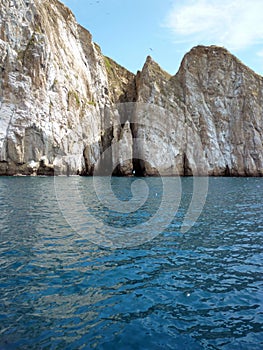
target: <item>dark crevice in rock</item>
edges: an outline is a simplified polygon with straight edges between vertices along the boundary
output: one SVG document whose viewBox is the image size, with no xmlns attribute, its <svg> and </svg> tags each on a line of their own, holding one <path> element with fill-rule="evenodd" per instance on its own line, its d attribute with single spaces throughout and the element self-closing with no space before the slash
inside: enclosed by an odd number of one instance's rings
<svg viewBox="0 0 263 350">
<path fill-rule="evenodd" d="M 187 153 L 184 153 L 183 158 L 183 175 L 186 176 L 193 176 L 193 174 L 188 158 L 186 154 Z"/>
<path fill-rule="evenodd" d="M 224 175 L 228 177 L 231 175 L 230 172 L 229 166 L 227 165 L 226 164 L 225 173 Z"/>
<path fill-rule="evenodd" d="M 100 145 L 101 145 L 100 149 L 101 153 L 102 153 L 111 146 L 114 137 L 113 128 L 114 127 L 110 127 L 110 128 L 105 129 L 103 135 L 101 137 L 101 141 Z"/>
<path fill-rule="evenodd" d="M 141 177 L 145 176 L 145 164 L 143 160 L 141 159 L 133 158 L 133 175 L 137 177 Z"/>
</svg>

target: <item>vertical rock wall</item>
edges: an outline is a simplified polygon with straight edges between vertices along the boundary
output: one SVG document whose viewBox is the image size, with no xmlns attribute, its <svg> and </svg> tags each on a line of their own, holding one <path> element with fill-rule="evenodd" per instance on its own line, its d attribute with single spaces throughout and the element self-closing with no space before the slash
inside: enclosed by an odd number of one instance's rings
<svg viewBox="0 0 263 350">
<path fill-rule="evenodd" d="M 1 0 L 0 5 L 1 18 L 0 27 L 0 57 L 1 63 L 0 120 L 0 174 L 12 174 L 51 173 L 54 166 L 61 172 L 82 173 L 91 171 L 102 150 L 102 138 L 105 132 L 105 123 L 104 108 L 113 102 L 125 99 L 123 95 L 132 89 L 134 75 L 103 56 L 98 45 L 93 43 L 90 33 L 82 27 L 78 25 L 71 11 L 58 1 L 52 0 L 5 0 Z M 110 74 L 118 80 L 118 74 L 122 76 L 122 81 L 115 84 L 108 82 Z M 107 120 L 108 126 L 113 122 Z"/>
<path fill-rule="evenodd" d="M 148 174 L 155 174 L 154 165 L 157 164 L 159 169 L 163 171 L 169 170 L 170 175 L 177 171 L 183 175 L 206 175 L 263 176 L 263 79 L 245 66 L 225 49 L 214 46 L 209 47 L 199 46 L 192 49 L 184 58 L 178 73 L 172 77 L 162 70 L 151 58 L 147 59 L 142 71 L 137 77 L 137 92 L 138 100 L 155 105 L 156 113 L 148 113 L 148 119 L 155 127 L 149 132 L 149 126 L 140 127 L 138 133 L 143 134 L 148 133 L 151 140 L 150 147 L 142 150 L 153 166 L 146 170 Z M 159 109 L 163 107 L 163 115 L 159 115 Z"/>
<path fill-rule="evenodd" d="M 134 171 L 140 175 L 216 175 L 261 176 L 263 172 L 263 79 L 244 65 L 223 48 L 198 46 L 185 55 L 178 73 L 174 77 L 165 72 L 149 56 L 142 70 L 136 76 L 102 54 L 99 46 L 93 43 L 91 34 L 77 23 L 71 11 L 57 0 L 0 0 L 0 175 L 27 174 L 52 174 L 57 173 L 92 174 L 97 161 L 107 153 L 109 164 L 117 175 L 132 175 Z"/>
</svg>

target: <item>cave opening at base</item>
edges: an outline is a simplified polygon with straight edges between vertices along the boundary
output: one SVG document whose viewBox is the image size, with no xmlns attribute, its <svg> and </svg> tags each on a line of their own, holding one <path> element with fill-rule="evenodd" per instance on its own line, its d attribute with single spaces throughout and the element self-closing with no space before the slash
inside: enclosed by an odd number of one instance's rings
<svg viewBox="0 0 263 350">
<path fill-rule="evenodd" d="M 117 165 L 112 172 L 112 176 L 129 176 L 140 177 L 144 177 L 146 173 L 145 170 L 145 163 L 143 160 L 135 158 L 134 158 L 127 160 L 127 161 Z"/>
<path fill-rule="evenodd" d="M 145 176 L 145 164 L 143 160 L 135 158 L 132 159 L 133 165 L 133 175 L 137 177 L 141 177 Z"/>
</svg>

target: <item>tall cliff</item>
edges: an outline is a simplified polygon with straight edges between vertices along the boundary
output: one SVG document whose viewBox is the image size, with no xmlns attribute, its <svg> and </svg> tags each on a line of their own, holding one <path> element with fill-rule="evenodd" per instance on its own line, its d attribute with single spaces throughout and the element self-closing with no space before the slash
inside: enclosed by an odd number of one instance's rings
<svg viewBox="0 0 263 350">
<path fill-rule="evenodd" d="M 225 49 L 213 46 L 209 47 L 198 46 L 186 54 L 177 75 L 172 76 L 165 72 L 149 56 L 141 72 L 134 75 L 103 54 L 97 44 L 93 43 L 91 34 L 77 23 L 71 11 L 57 0 L 0 0 L 0 174 L 54 174 L 54 167 L 63 173 L 82 174 L 93 174 L 95 165 L 99 159 L 106 158 L 116 174 L 129 175 L 134 171 L 139 175 L 176 174 L 262 176 L 263 172 L 263 79 L 241 63 Z"/>
<path fill-rule="evenodd" d="M 155 167 L 169 173 L 175 173 L 179 170 L 180 174 L 190 175 L 195 174 L 246 176 L 262 176 L 263 169 L 263 78 L 256 74 L 223 48 L 214 46 L 209 47 L 197 46 L 185 55 L 177 75 L 171 77 L 158 66 L 155 62 L 148 58 L 141 73 L 137 77 L 137 90 L 138 101 L 149 102 L 166 109 L 165 120 L 161 120 L 166 138 L 161 135 L 154 149 L 143 150 L 143 159 L 150 160 L 152 165 L 147 167 L 146 172 L 150 174 L 155 174 Z M 149 117 L 152 125 L 158 125 L 160 119 L 157 114 Z M 163 162 L 163 155 L 166 151 L 168 161 Z M 157 133 L 150 132 L 152 139 L 156 138 Z M 144 126 L 138 133 L 147 133 Z"/>
<path fill-rule="evenodd" d="M 93 44 L 91 34 L 77 23 L 71 11 L 57 0 L 0 0 L 0 65 L 1 69 L 0 114 L 0 174 L 12 174 L 16 173 L 29 174 L 33 173 L 42 174 L 53 173 L 54 164 L 63 171 L 78 173 L 90 172 L 103 150 L 103 143 L 109 144 L 111 135 L 105 135 L 105 120 L 110 127 L 112 115 L 104 115 L 106 107 L 113 103 L 123 102 L 128 98 L 132 101 L 135 97 L 135 85 L 134 75 L 111 60 L 103 56 L 98 45 Z"/>
</svg>

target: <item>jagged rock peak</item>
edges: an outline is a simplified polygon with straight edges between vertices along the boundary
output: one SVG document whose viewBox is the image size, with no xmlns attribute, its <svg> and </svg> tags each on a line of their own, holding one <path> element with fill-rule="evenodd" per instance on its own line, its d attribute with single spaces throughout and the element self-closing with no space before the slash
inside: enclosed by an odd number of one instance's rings
<svg viewBox="0 0 263 350">
<path fill-rule="evenodd" d="M 151 63 L 153 60 L 151 56 L 149 54 L 146 59 L 147 64 L 148 63 Z"/>
<path fill-rule="evenodd" d="M 144 74 L 151 74 L 155 75 L 156 74 L 160 74 L 166 76 L 167 80 L 168 79 L 172 76 L 169 73 L 162 69 L 160 65 L 155 61 L 154 60 L 149 54 L 147 57 L 141 73 Z"/>
</svg>

